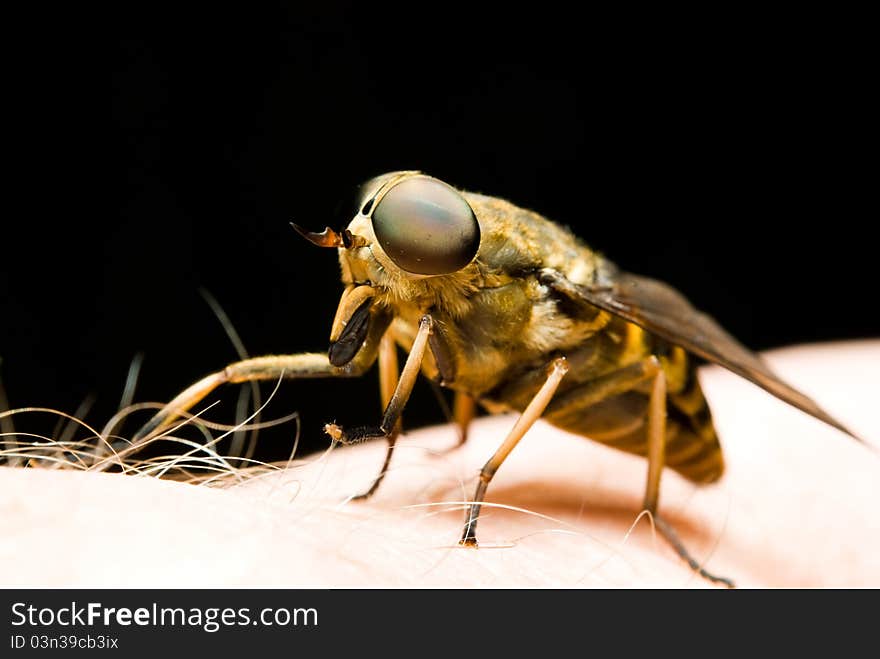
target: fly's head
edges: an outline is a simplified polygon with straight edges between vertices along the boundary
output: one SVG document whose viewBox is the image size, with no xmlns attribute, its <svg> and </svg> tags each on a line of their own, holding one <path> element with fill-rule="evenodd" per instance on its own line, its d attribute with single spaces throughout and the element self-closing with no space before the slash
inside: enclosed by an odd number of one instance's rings
<svg viewBox="0 0 880 659">
<path fill-rule="evenodd" d="M 308 232 L 294 225 L 300 234 L 315 245 L 337 248 L 345 286 L 331 330 L 328 356 L 332 365 L 340 367 L 352 361 L 369 341 L 370 332 L 386 326 L 392 317 L 418 314 L 439 308 L 454 315 L 464 313 L 468 305 L 468 292 L 478 287 L 481 275 L 476 260 L 481 240 L 481 228 L 473 209 L 461 194 L 446 183 L 415 171 L 399 171 L 376 177 L 359 187 L 345 228 L 338 232 L 329 227 L 321 233 Z"/>
<path fill-rule="evenodd" d="M 306 232 L 296 227 L 301 234 L 316 245 L 338 248 L 343 281 L 347 286 L 369 285 L 376 291 L 375 302 L 394 307 L 400 304 L 415 303 L 430 307 L 466 290 L 477 273 L 474 262 L 480 247 L 481 229 L 473 209 L 460 193 L 444 182 L 416 171 L 398 171 L 377 177 L 360 186 L 355 198 L 348 226 L 339 233 L 328 227 L 322 234 Z"/>
</svg>

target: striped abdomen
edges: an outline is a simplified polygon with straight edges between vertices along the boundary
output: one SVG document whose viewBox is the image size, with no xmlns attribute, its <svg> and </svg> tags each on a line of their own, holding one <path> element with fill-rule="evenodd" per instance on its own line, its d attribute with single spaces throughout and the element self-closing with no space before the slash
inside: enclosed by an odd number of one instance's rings
<svg viewBox="0 0 880 659">
<path fill-rule="evenodd" d="M 614 319 L 595 339 L 595 361 L 579 370 L 565 388 L 576 396 L 576 379 L 586 383 L 597 371 L 606 373 L 653 355 L 660 359 L 667 381 L 666 465 L 691 480 L 699 482 L 712 482 L 722 475 L 724 467 L 722 452 L 714 427 L 711 414 L 698 382 L 694 360 L 682 348 L 670 345 L 632 324 Z M 552 402 L 545 415 L 546 420 L 568 431 L 583 435 L 612 447 L 640 455 L 647 454 L 647 413 L 650 382 L 645 382 L 631 391 L 581 407 L 569 404 L 554 410 Z"/>
</svg>

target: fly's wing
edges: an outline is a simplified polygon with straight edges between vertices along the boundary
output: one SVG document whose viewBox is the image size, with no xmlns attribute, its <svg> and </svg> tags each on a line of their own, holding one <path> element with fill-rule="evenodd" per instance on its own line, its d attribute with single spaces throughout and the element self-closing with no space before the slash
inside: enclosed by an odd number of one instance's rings
<svg viewBox="0 0 880 659">
<path fill-rule="evenodd" d="M 556 271 L 545 269 L 540 274 L 541 281 L 573 302 L 587 303 L 623 318 L 674 344 L 707 360 L 716 363 L 749 380 L 780 399 L 861 441 L 857 436 L 823 410 L 817 403 L 779 378 L 760 357 L 742 345 L 712 318 L 694 308 L 686 298 L 672 287 L 659 281 L 619 271 L 611 272 L 606 281 L 594 286 L 585 286 L 573 283 Z"/>
</svg>

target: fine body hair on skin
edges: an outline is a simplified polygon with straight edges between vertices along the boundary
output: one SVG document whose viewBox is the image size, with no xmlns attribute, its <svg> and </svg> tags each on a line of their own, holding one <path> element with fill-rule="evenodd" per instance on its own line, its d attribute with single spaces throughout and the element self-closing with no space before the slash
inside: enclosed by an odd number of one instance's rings
<svg viewBox="0 0 880 659">
<path fill-rule="evenodd" d="M 170 587 L 240 585 L 418 587 L 712 587 L 692 572 L 651 530 L 651 517 L 639 513 L 646 461 L 538 423 L 499 471 L 482 512 L 479 549 L 457 546 L 465 507 L 479 469 L 514 421 L 510 415 L 476 420 L 468 444 L 449 452 L 457 438 L 451 425 L 426 428 L 403 435 L 383 487 L 367 502 L 349 501 L 374 478 L 385 449 L 380 441 L 352 447 L 330 446 L 326 452 L 271 465 L 217 453 L 218 440 L 233 430 L 201 419 L 212 412 L 208 403 L 198 414 L 205 436 L 182 440 L 164 455 L 140 458 L 120 441 L 67 415 L 55 441 L 9 429 L 39 410 L 12 410 L 1 415 L 6 467 L 0 468 L 5 536 L 0 558 L 17 569 L 5 571 L 3 585 L 142 586 Z M 718 367 L 704 367 L 700 373 L 728 459 L 728 474 L 714 486 L 698 487 L 666 469 L 661 498 L 668 516 L 701 563 L 747 587 L 880 586 L 880 518 L 873 509 L 880 495 L 880 460 L 876 454 Z M 879 436 L 873 364 L 880 367 L 880 340 L 788 348 L 767 355 L 772 367 L 808 392 L 875 446 Z M 295 451 L 299 419 L 286 417 Z M 189 418 L 165 434 L 174 436 L 195 425 Z M 252 413 L 237 430 L 262 427 Z M 96 436 L 103 436 L 98 458 Z"/>
</svg>

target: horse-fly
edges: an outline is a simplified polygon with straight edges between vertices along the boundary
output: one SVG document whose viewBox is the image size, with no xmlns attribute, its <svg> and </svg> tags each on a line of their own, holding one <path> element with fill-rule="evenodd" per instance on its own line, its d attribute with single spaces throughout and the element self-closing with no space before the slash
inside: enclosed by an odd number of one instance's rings
<svg viewBox="0 0 880 659">
<path fill-rule="evenodd" d="M 377 426 L 345 427 L 327 423 L 325 433 L 344 444 L 382 437 L 390 443 L 382 471 L 363 498 L 375 492 L 387 468 L 399 429 L 399 420 L 419 372 L 455 392 L 454 417 L 464 437 L 477 403 L 491 411 L 513 410 L 521 413 L 512 430 L 482 469 L 460 542 L 475 547 L 480 506 L 493 475 L 538 417 L 568 431 L 648 458 L 644 508 L 653 515 L 656 528 L 689 565 L 707 579 L 732 586 L 729 580 L 709 573 L 691 556 L 657 509 L 662 467 L 667 466 L 694 482 L 709 483 L 721 477 L 724 467 L 721 447 L 696 374 L 695 356 L 721 365 L 805 412 L 846 433 L 853 435 L 809 398 L 785 383 L 760 359 L 667 284 L 621 271 L 561 226 L 499 198 L 461 191 L 417 171 L 399 171 L 376 177 L 359 188 L 354 215 L 347 227 L 338 232 L 328 227 L 318 235 L 293 226 L 313 244 L 338 249 L 344 288 L 331 329 L 329 352 L 259 357 L 231 364 L 182 391 L 137 433 L 136 441 L 154 436 L 219 385 L 263 380 L 360 376 L 378 360 L 384 414 Z M 397 345 L 409 354 L 398 374 Z"/>
</svg>

